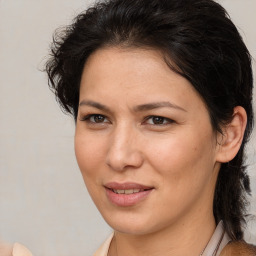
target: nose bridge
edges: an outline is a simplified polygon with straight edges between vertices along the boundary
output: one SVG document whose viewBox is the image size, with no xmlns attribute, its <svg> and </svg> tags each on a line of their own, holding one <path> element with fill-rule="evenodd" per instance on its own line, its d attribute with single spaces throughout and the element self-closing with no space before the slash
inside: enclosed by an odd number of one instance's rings
<svg viewBox="0 0 256 256">
<path fill-rule="evenodd" d="M 127 167 L 136 168 L 140 167 L 143 161 L 142 153 L 139 148 L 138 139 L 138 132 L 136 128 L 126 122 L 123 122 L 115 127 L 111 135 L 110 143 L 107 155 L 107 164 L 113 169 L 117 171 L 122 171 Z"/>
</svg>

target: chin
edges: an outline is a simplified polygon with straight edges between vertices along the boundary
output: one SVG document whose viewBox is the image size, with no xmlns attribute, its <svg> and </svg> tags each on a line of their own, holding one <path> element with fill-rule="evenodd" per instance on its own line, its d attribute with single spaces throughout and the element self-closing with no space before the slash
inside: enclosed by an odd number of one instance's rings
<svg viewBox="0 0 256 256">
<path fill-rule="evenodd" d="M 133 224 L 126 224 L 128 225 L 122 224 L 119 225 L 116 223 L 112 225 L 109 223 L 113 229 L 113 230 L 124 234 L 131 235 L 143 235 L 151 233 L 153 233 L 153 231 L 149 228 L 148 227 L 146 228 L 140 224 L 141 225 Z"/>
<path fill-rule="evenodd" d="M 149 216 L 139 216 L 135 214 L 128 214 L 116 213 L 118 214 L 113 214 L 109 216 L 103 216 L 108 225 L 112 227 L 112 229 L 118 232 L 133 235 L 143 235 L 152 233 L 156 232 L 161 229 L 165 226 L 160 224 L 162 223 L 154 223 L 154 218 L 153 218 Z"/>
</svg>

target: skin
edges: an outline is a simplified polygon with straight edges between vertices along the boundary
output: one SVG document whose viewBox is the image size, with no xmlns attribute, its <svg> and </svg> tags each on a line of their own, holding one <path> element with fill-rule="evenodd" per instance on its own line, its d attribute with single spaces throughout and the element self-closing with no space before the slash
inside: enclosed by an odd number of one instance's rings
<svg viewBox="0 0 256 256">
<path fill-rule="evenodd" d="M 237 242 L 233 242 L 227 245 L 221 253 L 220 256 L 242 256 L 240 255 L 249 256 L 256 256 L 256 246 L 251 245 L 244 243 L 246 242 L 240 241 L 235 241 Z"/>
<path fill-rule="evenodd" d="M 166 65 L 160 52 L 156 50 L 112 47 L 100 49 L 91 55 L 84 66 L 80 87 L 80 99 L 75 138 L 75 148 L 77 160 L 87 188 L 94 202 L 106 221 L 115 230 L 115 236 L 111 244 L 109 255 L 113 256 L 144 255 L 174 255 L 178 256 L 191 255 L 199 255 L 206 245 L 215 230 L 216 224 L 214 219 L 212 205 L 216 181 L 221 163 L 236 154 L 228 148 L 238 133 L 234 129 L 221 139 L 223 147 L 218 142 L 221 136 L 212 129 L 208 112 L 202 99 L 187 80 L 174 72 Z M 127 207 L 121 207 L 111 203 L 106 195 L 106 190 L 104 185 L 109 182 L 133 182 L 153 187 L 152 191 L 145 199 L 134 205 Z M 169 102 L 171 106 L 159 106 L 153 109 L 138 107 L 138 105 L 149 104 L 157 102 Z M 237 124 L 241 126 L 241 119 L 238 114 Z M 240 140 L 235 145 L 239 148 Z M 164 117 L 158 119 L 151 116 Z"/>
</svg>

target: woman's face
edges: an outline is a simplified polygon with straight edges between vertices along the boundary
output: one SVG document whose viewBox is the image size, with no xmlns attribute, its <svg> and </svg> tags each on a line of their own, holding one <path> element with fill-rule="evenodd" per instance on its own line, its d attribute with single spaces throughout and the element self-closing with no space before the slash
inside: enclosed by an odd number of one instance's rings
<svg viewBox="0 0 256 256">
<path fill-rule="evenodd" d="M 212 128 L 207 110 L 201 98 L 188 81 L 184 78 L 170 70 L 160 53 L 154 50 L 110 48 L 105 48 L 97 51 L 89 57 L 83 71 L 81 83 L 79 105 L 75 139 L 75 148 L 77 160 L 90 195 L 104 218 L 117 231 L 132 234 L 146 234 L 184 223 L 188 220 L 197 220 L 199 216 L 212 215 L 212 205 L 215 185 L 218 172 L 220 166 L 216 159 L 218 152 L 215 133 Z"/>
</svg>

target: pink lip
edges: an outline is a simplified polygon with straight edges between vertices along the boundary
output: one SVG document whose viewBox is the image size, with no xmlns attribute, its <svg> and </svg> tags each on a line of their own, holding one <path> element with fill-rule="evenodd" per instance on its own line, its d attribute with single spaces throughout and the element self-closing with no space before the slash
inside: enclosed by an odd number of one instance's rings
<svg viewBox="0 0 256 256">
<path fill-rule="evenodd" d="M 122 183 L 115 182 L 112 182 L 108 183 L 104 185 L 106 188 L 113 189 L 137 189 L 146 190 L 154 188 L 152 187 L 151 187 L 135 183 L 130 182 Z"/>
<path fill-rule="evenodd" d="M 148 197 L 154 188 L 139 184 L 135 183 L 122 183 L 113 182 L 105 184 L 106 194 L 110 202 L 118 206 L 124 207 L 131 206 L 135 205 Z M 137 189 L 144 190 L 139 192 L 131 194 L 118 194 L 113 191 L 114 190 L 129 190 L 132 189 Z"/>
</svg>

